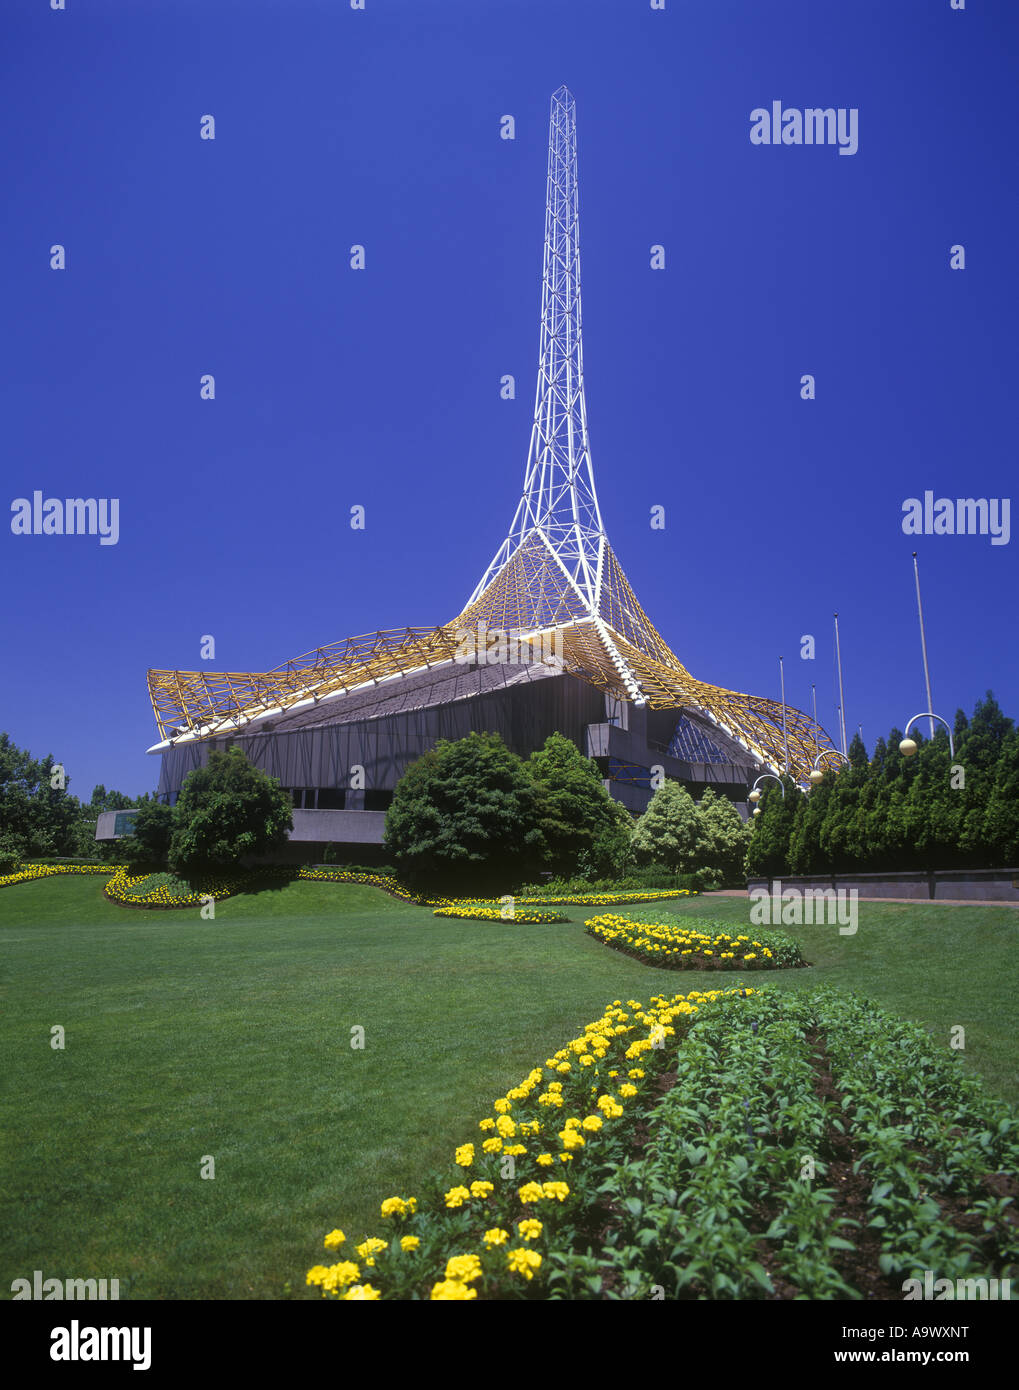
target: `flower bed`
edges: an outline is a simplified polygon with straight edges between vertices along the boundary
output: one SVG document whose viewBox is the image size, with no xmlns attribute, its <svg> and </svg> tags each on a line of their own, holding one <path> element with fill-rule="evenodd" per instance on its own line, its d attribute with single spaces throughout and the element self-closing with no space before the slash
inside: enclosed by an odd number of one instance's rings
<svg viewBox="0 0 1019 1390">
<path fill-rule="evenodd" d="M 124 866 L 107 865 L 37 865 L 21 863 L 12 874 L 0 876 L 0 887 L 31 881 L 57 874 L 95 874 L 112 875 Z"/>
<path fill-rule="evenodd" d="M 516 898 L 516 902 L 531 905 L 552 905 L 615 906 L 648 903 L 658 901 L 683 899 L 698 896 L 696 892 L 687 889 L 671 890 L 649 890 L 598 892 L 555 895 L 523 896 Z"/>
<path fill-rule="evenodd" d="M 412 892 L 392 876 L 361 871 L 349 872 L 339 869 L 268 867 L 252 872 L 214 877 L 201 887 L 193 889 L 167 873 L 130 875 L 126 865 L 52 865 L 38 866 L 22 864 L 15 873 L 0 878 L 0 887 L 56 874 L 95 873 L 110 876 L 105 896 L 123 906 L 154 908 L 192 907 L 200 904 L 205 896 L 220 901 L 238 892 L 254 878 L 296 878 L 302 880 L 373 886 L 407 903 L 434 907 L 436 916 L 486 921 L 503 920 L 540 924 L 569 921 L 565 915 L 551 909 L 571 904 L 587 906 L 634 904 L 693 896 L 687 889 L 609 894 L 585 894 L 557 897 L 515 897 L 513 919 L 503 919 L 501 908 L 492 908 L 491 900 L 430 898 Z M 150 888 L 142 887 L 149 878 L 153 880 Z"/>
<path fill-rule="evenodd" d="M 721 924 L 708 921 L 691 924 L 644 922 L 613 914 L 606 914 L 589 920 L 584 927 L 588 933 L 608 946 L 658 968 L 678 970 L 743 971 L 806 967 L 798 943 L 781 933 L 732 936 Z"/>
<path fill-rule="evenodd" d="M 514 903 L 511 914 L 505 916 L 503 908 L 485 905 L 477 900 L 455 900 L 445 903 L 434 911 L 434 916 L 466 920 L 495 921 L 511 921 L 528 924 L 544 924 L 570 921 L 566 915 L 557 911 L 544 911 L 529 907 L 519 907 L 521 900 L 517 899 Z"/>
<path fill-rule="evenodd" d="M 302 867 L 296 877 L 303 880 L 366 884 L 380 889 L 399 899 L 417 905 L 427 905 L 427 900 L 409 890 L 391 876 L 362 872 L 347 872 L 340 869 L 334 870 L 313 869 Z"/>
<path fill-rule="evenodd" d="M 647 1155 L 606 1175 L 600 1191 L 607 1236 L 595 1258 L 566 1252 L 560 1262 L 562 1296 L 701 1298 L 903 1299 L 910 1278 L 922 1285 L 929 1270 L 955 1294 L 955 1280 L 1014 1277 L 1019 1256 L 1019 1225 L 1009 1209 L 1019 1157 L 1019 1118 L 965 1074 L 960 1058 L 916 1024 L 897 1019 L 858 997 L 826 987 L 805 993 L 771 990 L 754 991 L 736 1012 L 705 1014 L 678 1050 L 676 1083 L 655 1111 Z"/>
<path fill-rule="evenodd" d="M 653 1105 L 655 1078 L 675 1051 L 673 1043 L 703 1008 L 752 991 L 717 991 L 653 998 L 646 1009 L 638 1001 L 614 1001 L 599 1018 L 492 1105 L 492 1113 L 479 1121 L 480 1138 L 457 1147 L 450 1167 L 425 1179 L 419 1197 L 388 1197 L 381 1205 L 381 1218 L 389 1225 L 385 1236 L 368 1235 L 335 1264 L 313 1266 L 305 1280 L 323 1294 L 349 1301 L 384 1298 L 456 1301 L 545 1297 L 551 1266 L 549 1251 L 569 1250 L 581 1242 L 603 1163 L 625 1159 L 637 1126 Z M 336 1252 L 349 1241 L 338 1228 L 324 1238 L 325 1249 Z"/>
</svg>

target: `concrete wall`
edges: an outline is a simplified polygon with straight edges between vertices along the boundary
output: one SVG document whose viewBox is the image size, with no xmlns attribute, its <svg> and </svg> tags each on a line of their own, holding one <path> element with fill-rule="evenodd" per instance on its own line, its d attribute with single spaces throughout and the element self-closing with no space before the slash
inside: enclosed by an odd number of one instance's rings
<svg viewBox="0 0 1019 1390">
<path fill-rule="evenodd" d="M 996 870 L 964 870 L 825 876 L 790 877 L 778 879 L 756 878 L 748 879 L 748 892 L 761 888 L 769 889 L 773 892 L 781 891 L 778 886 L 801 889 L 816 888 L 857 889 L 860 898 L 892 897 L 930 901 L 973 900 L 1019 903 L 1019 868 Z"/>
</svg>

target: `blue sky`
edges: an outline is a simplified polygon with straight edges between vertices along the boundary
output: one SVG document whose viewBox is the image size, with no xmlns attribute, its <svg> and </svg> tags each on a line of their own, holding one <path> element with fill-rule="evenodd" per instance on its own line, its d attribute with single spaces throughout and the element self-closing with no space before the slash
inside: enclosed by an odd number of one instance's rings
<svg viewBox="0 0 1019 1390">
<path fill-rule="evenodd" d="M 1015 470 L 1017 188 L 1013 142 L 1019 6 L 973 0 L 959 13 L 945 0 L 859 2 L 670 0 L 661 13 L 638 0 L 367 1 L 363 13 L 338 0 L 101 3 L 7 0 L 0 23 L 3 125 L 3 474 L 7 504 L 19 496 L 119 498 L 120 538 L 0 535 L 4 608 L 0 724 L 19 745 L 62 759 L 79 796 L 99 782 L 136 794 L 157 783 L 146 668 L 199 668 L 202 635 L 216 637 L 216 669 L 263 670 L 318 645 L 378 628 L 445 622 L 458 614 L 510 523 L 522 484 L 536 367 L 549 94 L 565 82 L 577 101 L 587 406 L 595 474 L 606 530 L 643 606 L 693 674 L 723 686 L 778 697 L 778 654 L 786 655 L 787 699 L 808 710 L 814 681 L 821 720 L 834 734 L 832 611 L 840 613 L 849 730 L 862 722 L 867 743 L 925 706 L 910 552 L 919 550 L 936 709 L 948 718 L 992 687 L 1008 714 L 1019 715 L 1016 546 L 981 536 L 904 536 L 901 504 L 910 496 L 1008 498 Z M 752 145 L 750 112 L 772 104 L 858 109 L 859 149 Z M 517 377 L 517 400 L 499 399 L 503 373 Z M 366 270 L 349 269 L 351 244 L 366 246 Z M 50 245 L 66 246 L 66 270 L 50 269 Z M 951 245 L 965 245 L 966 270 L 949 269 Z M 366 530 L 349 529 L 351 505 L 366 507 Z M 200 400 L 202 374 L 215 374 L 216 400 Z M 816 400 L 800 400 L 802 374 L 816 376 Z M 649 269 L 651 245 L 665 245 L 666 269 Z M 198 138 L 203 115 L 215 115 L 216 140 Z M 505 113 L 516 117 L 516 140 L 498 138 Z M 806 633 L 817 637 L 816 660 L 798 657 Z M 649 529 L 653 505 L 666 507 L 666 530 Z"/>
</svg>

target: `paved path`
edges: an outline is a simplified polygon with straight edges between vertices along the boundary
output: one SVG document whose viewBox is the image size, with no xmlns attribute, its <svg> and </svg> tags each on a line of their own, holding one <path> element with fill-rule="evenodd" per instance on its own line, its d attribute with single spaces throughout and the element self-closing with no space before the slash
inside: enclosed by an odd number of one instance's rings
<svg viewBox="0 0 1019 1390">
<path fill-rule="evenodd" d="M 1019 903 L 1003 900 L 971 899 L 939 899 L 880 897 L 861 897 L 858 902 L 895 903 L 918 905 L 1003 907 L 1019 908 Z M 748 890 L 727 889 L 702 892 L 701 897 L 714 896 L 740 898 L 749 898 Z"/>
</svg>

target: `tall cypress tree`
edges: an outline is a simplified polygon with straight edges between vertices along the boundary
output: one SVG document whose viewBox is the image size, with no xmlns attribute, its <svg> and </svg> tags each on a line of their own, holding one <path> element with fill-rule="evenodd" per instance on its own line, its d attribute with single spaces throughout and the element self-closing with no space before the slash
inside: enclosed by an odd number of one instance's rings
<svg viewBox="0 0 1019 1390">
<path fill-rule="evenodd" d="M 791 778 L 783 776 L 784 798 L 781 788 L 770 780 L 764 786 L 760 803 L 761 815 L 752 817 L 752 837 L 747 851 L 746 871 L 749 876 L 780 877 L 788 872 L 790 849 L 798 816 L 803 815 L 805 798 Z"/>
</svg>

